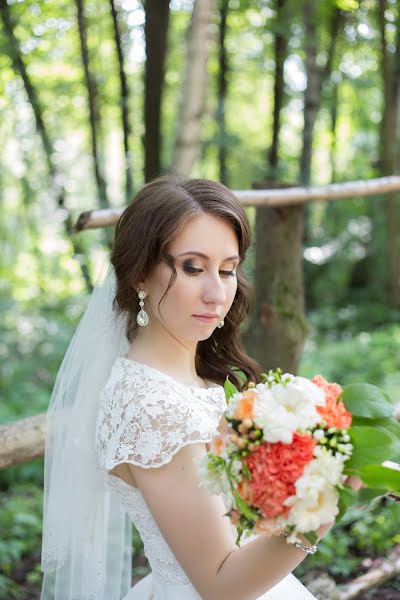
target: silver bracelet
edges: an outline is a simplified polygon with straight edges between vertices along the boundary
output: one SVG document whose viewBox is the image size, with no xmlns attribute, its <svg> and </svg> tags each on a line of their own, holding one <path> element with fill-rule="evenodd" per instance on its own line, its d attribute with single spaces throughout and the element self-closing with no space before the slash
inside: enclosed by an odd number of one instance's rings
<svg viewBox="0 0 400 600">
<path fill-rule="evenodd" d="M 299 549 L 306 553 L 311 555 L 315 554 L 318 550 L 317 546 L 316 545 L 310 546 L 305 545 L 298 542 L 295 542 L 293 545 L 298 549 Z M 289 537 L 289 533 L 285 531 L 280 534 L 280 536 L 286 539 Z"/>
</svg>

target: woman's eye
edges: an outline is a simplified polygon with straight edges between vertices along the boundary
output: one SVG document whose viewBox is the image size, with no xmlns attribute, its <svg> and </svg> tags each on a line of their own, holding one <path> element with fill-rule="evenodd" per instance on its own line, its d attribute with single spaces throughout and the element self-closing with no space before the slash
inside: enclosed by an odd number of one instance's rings
<svg viewBox="0 0 400 600">
<path fill-rule="evenodd" d="M 220 273 L 221 273 L 225 276 L 227 276 L 236 277 L 236 273 L 233 271 L 220 271 Z"/>
<path fill-rule="evenodd" d="M 190 265 L 184 265 L 183 268 L 184 272 L 186 272 L 190 274 L 196 274 L 204 271 L 202 269 L 196 268 Z M 221 270 L 220 273 L 224 276 L 236 277 L 236 273 L 233 271 L 229 271 Z"/>
<path fill-rule="evenodd" d="M 199 269 L 189 265 L 185 265 L 183 268 L 184 271 L 191 274 L 196 273 L 202 272 L 202 269 Z"/>
</svg>

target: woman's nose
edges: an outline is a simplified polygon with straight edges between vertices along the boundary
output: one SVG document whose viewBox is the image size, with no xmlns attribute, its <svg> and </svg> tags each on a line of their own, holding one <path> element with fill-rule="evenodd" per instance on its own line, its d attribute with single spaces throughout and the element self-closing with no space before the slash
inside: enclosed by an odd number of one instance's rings
<svg viewBox="0 0 400 600">
<path fill-rule="evenodd" d="M 224 305 L 226 301 L 226 292 L 223 281 L 222 281 L 219 273 L 216 275 L 210 275 L 207 279 L 204 286 L 203 291 L 203 300 L 208 303 L 212 302 L 217 305 Z"/>
</svg>

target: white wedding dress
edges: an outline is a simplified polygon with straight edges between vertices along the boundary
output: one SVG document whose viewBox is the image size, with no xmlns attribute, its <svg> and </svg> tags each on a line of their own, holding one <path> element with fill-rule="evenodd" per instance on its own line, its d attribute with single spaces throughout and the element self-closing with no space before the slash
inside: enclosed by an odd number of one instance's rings
<svg viewBox="0 0 400 600">
<path fill-rule="evenodd" d="M 140 534 L 152 572 L 133 586 L 123 600 L 202 600 L 179 564 L 162 535 L 151 514 L 139 489 L 132 487 L 118 477 L 108 473 L 116 464 L 129 463 L 147 468 L 155 468 L 168 463 L 180 448 L 187 444 L 203 441 L 208 443 L 215 433 L 226 404 L 223 386 L 210 383 L 208 388 L 186 385 L 151 367 L 120 356 L 114 364 L 108 382 L 101 392 L 96 434 L 96 444 L 100 469 L 104 472 L 107 484 L 119 498 L 124 508 Z M 311 600 L 316 598 L 292 575 L 288 575 L 269 591 L 261 596 L 262 600 Z"/>
</svg>

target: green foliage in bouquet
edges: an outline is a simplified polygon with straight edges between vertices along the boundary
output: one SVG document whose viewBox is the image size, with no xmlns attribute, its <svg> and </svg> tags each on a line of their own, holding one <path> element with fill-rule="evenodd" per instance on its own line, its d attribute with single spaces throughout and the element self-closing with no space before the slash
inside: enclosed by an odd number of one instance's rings
<svg viewBox="0 0 400 600">
<path fill-rule="evenodd" d="M 352 425 L 348 431 L 353 445 L 353 450 L 351 458 L 346 463 L 344 474 L 357 476 L 363 481 L 364 487 L 357 493 L 344 486 L 340 491 L 340 509 L 339 518 L 343 517 L 349 507 L 355 504 L 365 504 L 378 497 L 391 493 L 400 496 L 400 472 L 382 464 L 386 461 L 400 462 L 400 425 L 393 416 L 393 407 L 387 395 L 376 386 L 366 383 L 354 383 L 343 388 L 340 399 L 353 416 Z"/>
</svg>

